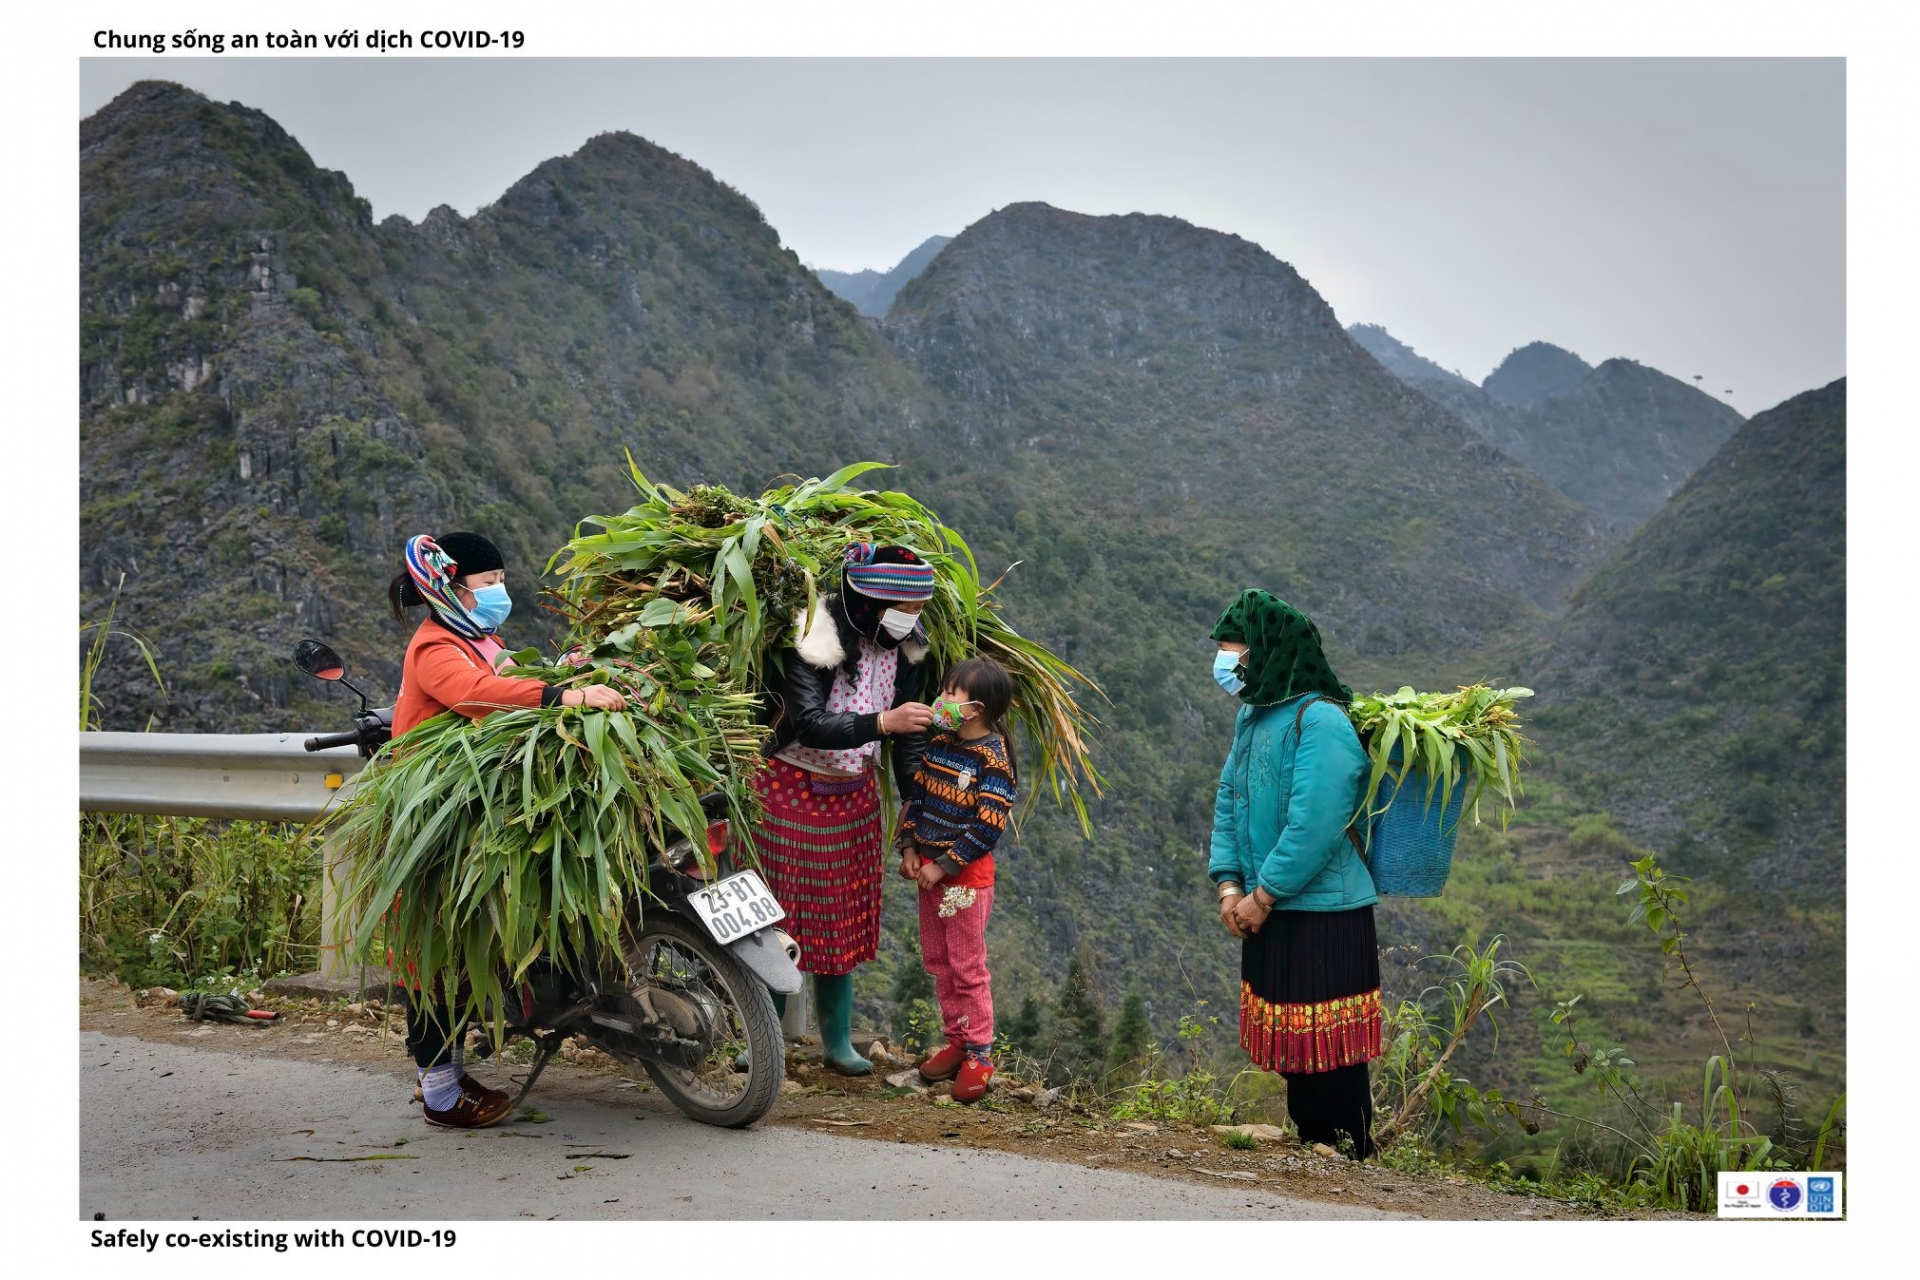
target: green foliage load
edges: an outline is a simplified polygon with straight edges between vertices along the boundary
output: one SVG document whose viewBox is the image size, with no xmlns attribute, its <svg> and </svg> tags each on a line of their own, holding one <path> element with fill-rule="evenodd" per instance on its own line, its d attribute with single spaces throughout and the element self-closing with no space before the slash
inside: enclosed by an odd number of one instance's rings
<svg viewBox="0 0 1920 1280">
<path fill-rule="evenodd" d="M 1524 740 L 1512 708 L 1517 699 L 1533 696 L 1530 689 L 1518 687 L 1499 689 L 1476 683 L 1451 693 L 1420 693 L 1405 685 L 1390 695 L 1357 695 L 1347 711 L 1368 752 L 1372 763 L 1361 811 L 1374 816 L 1381 780 L 1391 775 L 1398 786 L 1412 772 L 1426 779 L 1426 802 L 1431 804 L 1436 796 L 1449 796 L 1463 773 L 1472 783 L 1467 805 L 1477 816 L 1480 798 L 1490 789 L 1500 798 L 1503 820 L 1515 807 Z"/>
<path fill-rule="evenodd" d="M 884 464 L 867 462 L 749 499 L 708 484 L 682 492 L 650 482 L 635 466 L 630 469 L 643 501 L 623 515 L 593 519 L 602 532 L 577 536 L 554 561 L 566 576 L 558 592 L 576 634 L 604 637 L 596 653 L 612 657 L 663 632 L 719 625 L 712 666 L 723 682 L 756 689 L 824 588 L 836 588 L 845 548 L 860 542 L 909 547 L 936 570 L 937 591 L 922 614 L 936 670 L 978 653 L 1007 667 L 1014 680 L 1013 725 L 1031 745 L 1020 781 L 1029 804 L 1043 788 L 1074 809 L 1088 826 L 1082 787 L 1098 792 L 1099 780 L 1088 761 L 1087 718 L 1073 696 L 1075 687 L 1092 683 L 1041 645 L 1018 634 L 1002 618 L 966 541 L 905 492 L 852 491 L 850 482 Z"/>
<path fill-rule="evenodd" d="M 936 661 L 942 666 L 974 651 L 990 654 L 1009 666 L 1016 685 L 1015 722 L 1028 736 L 1027 770 L 1085 815 L 1080 786 L 1096 787 L 1072 690 L 1084 677 L 1002 622 L 961 538 L 905 493 L 851 492 L 848 483 L 878 464 L 864 464 L 748 499 L 713 486 L 680 493 L 632 472 L 643 501 L 623 515 L 597 518 L 553 559 L 563 570 L 557 608 L 570 619 L 577 662 L 544 664 L 534 649 L 516 653 L 510 673 L 570 687 L 599 682 L 619 688 L 630 700 L 624 712 L 547 708 L 502 709 L 474 722 L 449 711 L 412 729 L 364 774 L 337 820 L 351 865 L 355 941 L 364 955 L 383 920 L 391 955 L 422 981 L 442 980 L 450 995 L 464 979 L 471 1014 L 543 957 L 564 963 L 622 953 L 621 940 L 646 891 L 648 867 L 681 837 L 704 849 L 703 792 L 723 792 L 737 833 L 750 833 L 754 816 L 749 781 L 761 758 L 760 679 L 791 635 L 795 614 L 835 583 L 843 549 L 854 542 L 899 543 L 920 552 L 936 570 L 938 589 L 925 614 Z"/>
</svg>

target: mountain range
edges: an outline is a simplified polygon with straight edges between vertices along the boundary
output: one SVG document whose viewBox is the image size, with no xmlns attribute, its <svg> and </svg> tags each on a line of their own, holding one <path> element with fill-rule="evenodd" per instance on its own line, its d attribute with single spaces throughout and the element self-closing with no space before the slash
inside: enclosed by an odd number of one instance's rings
<svg viewBox="0 0 1920 1280">
<path fill-rule="evenodd" d="M 937 254 L 951 241 L 953 237 L 936 235 L 925 240 L 893 267 L 885 272 L 869 269 L 849 273 L 816 268 L 815 274 L 826 287 L 855 306 L 861 314 L 876 318 L 885 317 L 894 298 L 906 283 L 921 273 Z"/>
<path fill-rule="evenodd" d="M 1348 325 L 1348 334 L 1393 375 L 1450 412 L 1598 517 L 1604 538 L 1616 541 L 1651 516 L 1743 420 L 1735 410 L 1697 388 L 1628 358 L 1609 359 L 1596 368 L 1571 352 L 1540 340 L 1515 348 L 1480 385 L 1431 361 L 1375 323 Z M 884 319 L 900 290 L 924 273 L 951 237 L 932 236 L 889 271 L 817 272 L 823 284 L 867 315 Z"/>
<path fill-rule="evenodd" d="M 1537 341 L 1516 349 L 1478 386 L 1420 356 L 1377 325 L 1353 325 L 1348 332 L 1394 375 L 1448 410 L 1601 519 L 1610 539 L 1626 535 L 1658 511 L 1680 486 L 1738 428 L 1743 419 L 1734 409 L 1691 385 L 1630 359 L 1614 358 L 1592 367 L 1574 353 Z"/>
<path fill-rule="evenodd" d="M 1605 779 L 1632 836 L 1650 845 L 1692 849 L 1700 865 L 1803 901 L 1838 902 L 1845 887 L 1845 381 L 1798 396 L 1751 419 L 1580 589 L 1538 663 L 1544 731 L 1565 724 L 1568 763 Z"/>
</svg>

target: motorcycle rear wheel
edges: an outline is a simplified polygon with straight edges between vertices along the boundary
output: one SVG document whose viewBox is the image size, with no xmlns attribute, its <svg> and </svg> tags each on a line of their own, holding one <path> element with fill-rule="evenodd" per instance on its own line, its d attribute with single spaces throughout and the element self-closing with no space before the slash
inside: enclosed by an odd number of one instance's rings
<svg viewBox="0 0 1920 1280">
<path fill-rule="evenodd" d="M 690 1119 L 719 1127 L 742 1128 L 757 1122 L 773 1107 L 784 1079 L 785 1051 L 779 1022 L 768 988 L 739 959 L 700 930 L 666 911 L 651 912 L 627 951 L 625 959 L 636 980 L 650 980 L 700 1000 L 709 1001 L 723 1024 L 703 1063 L 696 1069 L 643 1060 L 639 1062 L 663 1094 Z M 745 1048 L 750 1069 L 741 1074 L 735 1070 L 735 1058 Z"/>
</svg>

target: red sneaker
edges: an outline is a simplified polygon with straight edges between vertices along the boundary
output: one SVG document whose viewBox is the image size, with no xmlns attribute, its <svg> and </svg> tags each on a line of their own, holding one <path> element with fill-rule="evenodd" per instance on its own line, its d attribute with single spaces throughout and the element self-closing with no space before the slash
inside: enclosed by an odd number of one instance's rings
<svg viewBox="0 0 1920 1280">
<path fill-rule="evenodd" d="M 991 1059 L 975 1054 L 966 1054 L 964 1063 L 960 1067 L 951 1089 L 951 1096 L 956 1102 L 970 1103 L 978 1100 L 988 1092 L 995 1069 Z"/>
<path fill-rule="evenodd" d="M 964 1045 L 949 1042 L 945 1047 L 923 1059 L 916 1065 L 922 1080 L 932 1083 L 951 1079 L 959 1072 L 966 1057 Z"/>
</svg>

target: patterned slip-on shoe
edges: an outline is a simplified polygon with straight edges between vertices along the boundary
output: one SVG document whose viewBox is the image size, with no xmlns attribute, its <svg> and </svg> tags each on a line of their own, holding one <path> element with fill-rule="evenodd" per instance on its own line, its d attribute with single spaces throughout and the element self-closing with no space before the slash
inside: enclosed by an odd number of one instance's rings
<svg viewBox="0 0 1920 1280">
<path fill-rule="evenodd" d="M 986 1094 L 990 1086 L 995 1067 L 991 1060 L 976 1054 L 967 1054 L 951 1088 L 951 1096 L 954 1101 L 965 1103 L 975 1102 Z"/>
<path fill-rule="evenodd" d="M 429 1125 L 459 1129 L 478 1129 L 498 1124 L 507 1117 L 511 1109 L 511 1100 L 508 1094 L 484 1087 L 470 1077 L 462 1076 L 461 1094 L 452 1107 L 440 1112 L 423 1104 L 424 1118 Z"/>
<path fill-rule="evenodd" d="M 929 1084 L 953 1078 L 959 1071 L 966 1056 L 964 1046 L 950 1043 L 938 1051 L 923 1059 L 916 1065 L 921 1078 Z"/>
</svg>

